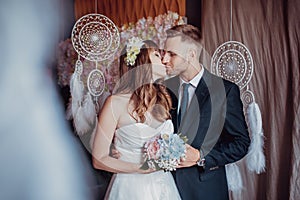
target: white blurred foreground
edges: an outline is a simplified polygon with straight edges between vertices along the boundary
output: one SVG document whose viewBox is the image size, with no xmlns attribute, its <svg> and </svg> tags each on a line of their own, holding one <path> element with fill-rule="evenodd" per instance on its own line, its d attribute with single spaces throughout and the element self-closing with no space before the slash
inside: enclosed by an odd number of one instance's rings
<svg viewBox="0 0 300 200">
<path fill-rule="evenodd" d="M 1 27 L 0 36 L 0 59 L 1 63 L 0 82 L 0 138 L 0 199 L 44 200 L 63 199 L 79 200 L 84 199 L 93 199 L 89 186 L 94 183 L 88 161 L 84 155 L 79 143 L 73 136 L 65 122 L 63 110 L 51 79 L 47 74 L 47 65 L 54 55 L 54 48 L 58 39 L 59 15 L 57 11 L 59 7 L 57 0 L 30 0 L 24 1 L 14 0 L 1 1 L 0 12 L 0 23 Z"/>
</svg>

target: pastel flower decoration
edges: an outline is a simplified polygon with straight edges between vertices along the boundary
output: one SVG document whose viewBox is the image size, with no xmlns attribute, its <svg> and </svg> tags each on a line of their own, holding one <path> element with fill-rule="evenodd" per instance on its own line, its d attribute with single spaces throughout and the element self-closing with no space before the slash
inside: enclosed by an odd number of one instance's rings
<svg viewBox="0 0 300 200">
<path fill-rule="evenodd" d="M 143 42 L 140 38 L 136 37 L 133 37 L 129 39 L 127 44 L 126 51 L 125 63 L 128 65 L 133 66 L 135 63 L 135 59 L 136 61 L 137 56 L 140 52 L 140 50 L 144 43 Z"/>
<path fill-rule="evenodd" d="M 155 136 L 146 142 L 144 146 L 144 151 L 145 161 L 141 168 L 142 169 L 147 169 L 151 168 L 156 170 L 163 169 L 166 171 L 171 171 L 176 170 L 176 168 L 179 164 L 181 159 L 185 158 L 186 151 L 186 147 L 185 145 L 187 141 L 187 137 L 180 134 L 173 134 L 175 133 L 170 134 L 162 133 L 162 134 Z"/>
<path fill-rule="evenodd" d="M 134 44 L 134 41 L 146 40 L 150 39 L 157 43 L 162 48 L 166 39 L 166 30 L 172 26 L 185 23 L 185 18 L 173 12 L 168 11 L 167 13 L 153 17 L 142 18 L 138 22 L 125 24 L 119 28 L 120 36 L 120 47 L 113 57 L 104 61 L 98 62 L 99 69 L 104 72 L 106 83 L 106 93 L 112 93 L 116 82 L 119 80 L 119 58 L 123 48 L 127 42 L 131 41 L 131 45 L 127 47 L 137 46 L 136 51 L 134 48 L 128 51 L 128 58 L 126 58 L 128 66 L 132 66 L 135 64 L 137 56 L 142 45 L 142 41 L 140 45 Z M 74 71 L 75 64 L 78 56 L 72 44 L 71 38 L 68 39 L 59 43 L 57 50 L 57 66 L 58 84 L 62 87 L 69 86 L 71 77 Z M 84 83 L 86 83 L 90 71 L 95 69 L 95 62 L 91 62 L 82 58 L 81 59 L 84 63 L 84 69 L 81 76 Z M 103 95 L 99 97 L 99 102 L 104 102 L 107 96 Z M 142 39 L 135 39 L 131 37 L 137 37 Z M 152 163 L 158 164 L 153 161 Z M 158 152 L 163 152 L 162 150 Z"/>
</svg>

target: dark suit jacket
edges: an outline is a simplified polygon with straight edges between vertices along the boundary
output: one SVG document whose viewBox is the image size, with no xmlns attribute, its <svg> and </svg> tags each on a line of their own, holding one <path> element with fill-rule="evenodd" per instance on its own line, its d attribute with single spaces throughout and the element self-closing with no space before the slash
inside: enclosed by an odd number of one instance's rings
<svg viewBox="0 0 300 200">
<path fill-rule="evenodd" d="M 171 78 L 166 81 L 166 85 L 171 95 L 174 109 L 170 111 L 175 131 L 188 136 L 188 141 L 194 148 L 201 149 L 205 155 L 205 168 L 194 166 L 186 168 L 178 169 L 173 175 L 181 196 L 183 200 L 197 199 L 214 200 L 219 200 L 228 199 L 228 189 L 225 169 L 225 165 L 239 160 L 246 155 L 250 140 L 243 112 L 243 106 L 240 97 L 240 92 L 237 85 L 214 75 L 205 70 L 203 75 L 195 91 L 195 93 L 179 127 L 177 117 L 178 91 L 180 82 L 178 76 Z"/>
</svg>

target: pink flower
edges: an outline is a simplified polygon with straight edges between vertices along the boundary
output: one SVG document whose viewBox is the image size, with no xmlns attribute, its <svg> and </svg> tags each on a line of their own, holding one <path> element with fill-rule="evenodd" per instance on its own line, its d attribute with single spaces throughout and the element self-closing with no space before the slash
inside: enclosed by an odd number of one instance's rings
<svg viewBox="0 0 300 200">
<path fill-rule="evenodd" d="M 159 137 L 155 137 L 149 141 L 145 144 L 145 149 L 147 153 L 148 159 L 158 159 L 159 156 L 158 153 L 160 149 L 160 146 L 158 142 Z"/>
</svg>

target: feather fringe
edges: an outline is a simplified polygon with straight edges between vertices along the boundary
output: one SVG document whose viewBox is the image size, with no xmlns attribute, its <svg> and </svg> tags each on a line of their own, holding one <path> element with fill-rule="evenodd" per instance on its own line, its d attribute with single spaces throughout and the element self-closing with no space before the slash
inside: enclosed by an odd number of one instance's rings
<svg viewBox="0 0 300 200">
<path fill-rule="evenodd" d="M 83 107 L 80 106 L 77 111 L 75 116 L 73 118 L 73 123 L 75 128 L 78 135 L 81 136 L 88 132 L 91 128 L 91 126 L 87 121 L 85 118 L 84 114 L 84 110 Z"/>
<path fill-rule="evenodd" d="M 259 174 L 265 171 L 265 157 L 262 151 L 263 141 L 260 135 L 254 135 L 256 136 L 252 137 L 252 142 L 250 146 L 249 151 L 246 158 L 247 168 L 250 170 L 248 171 L 254 172 L 254 171 L 258 174 Z"/>
<path fill-rule="evenodd" d="M 262 122 L 261 113 L 258 105 L 254 102 L 248 106 L 247 111 L 248 124 L 250 129 L 251 135 L 251 142 L 248 153 L 246 157 L 246 161 L 247 167 L 249 171 L 254 172 L 254 171 L 258 174 L 259 174 L 265 171 L 265 157 L 263 153 L 264 139 L 264 137 L 262 127 Z"/>
<path fill-rule="evenodd" d="M 72 75 L 70 82 L 70 92 L 72 97 L 71 104 L 71 109 L 72 117 L 74 118 L 77 114 L 78 110 L 82 103 L 84 91 L 84 87 L 82 81 L 81 82 L 80 77 L 75 71 Z"/>
<path fill-rule="evenodd" d="M 97 124 L 99 123 L 95 123 L 95 126 L 90 138 L 89 144 L 91 149 L 93 149 L 93 146 L 96 133 L 97 129 Z M 96 117 L 95 121 L 97 122 L 98 121 Z"/>
<path fill-rule="evenodd" d="M 73 119 L 72 108 L 72 97 L 70 97 L 69 100 L 68 105 L 66 111 L 66 119 L 69 120 Z"/>
<path fill-rule="evenodd" d="M 93 125 L 95 123 L 96 115 L 96 110 L 90 93 L 89 92 L 85 95 L 83 105 L 83 113 L 85 118 L 90 125 Z"/>
<path fill-rule="evenodd" d="M 70 91 L 73 99 L 75 100 L 82 101 L 84 92 L 84 87 L 82 81 L 80 80 L 80 76 L 75 72 L 74 74 L 73 72 L 70 82 Z"/>
<path fill-rule="evenodd" d="M 72 119 L 73 117 L 73 121 L 74 127 L 78 135 L 81 136 L 88 132 L 91 128 L 91 123 L 93 125 L 96 114 L 92 99 L 90 94 L 88 92 L 88 94 L 84 96 L 84 87 L 82 82 L 80 79 L 80 74 L 79 74 L 75 71 L 72 75 L 70 82 L 71 101 L 68 106 L 67 111 L 67 119 Z"/>
<path fill-rule="evenodd" d="M 242 190 L 243 186 L 241 174 L 239 169 L 236 163 L 233 163 L 225 165 L 227 180 L 228 185 L 228 189 L 233 192 L 240 192 Z"/>
</svg>

